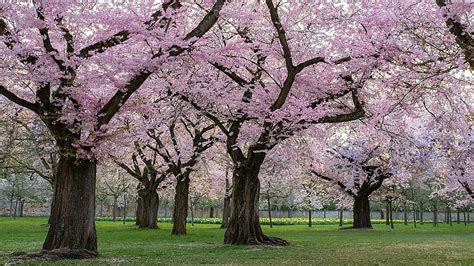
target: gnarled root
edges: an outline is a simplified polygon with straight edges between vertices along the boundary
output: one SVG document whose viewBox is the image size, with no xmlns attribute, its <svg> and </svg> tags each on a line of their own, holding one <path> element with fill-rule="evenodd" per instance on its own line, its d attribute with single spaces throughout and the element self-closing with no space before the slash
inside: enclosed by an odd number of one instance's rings
<svg viewBox="0 0 474 266">
<path fill-rule="evenodd" d="M 76 249 L 60 248 L 62 249 L 47 250 L 43 250 L 39 252 L 35 253 L 31 253 L 29 254 L 17 252 L 11 255 L 16 256 L 9 262 L 17 262 L 29 260 L 34 260 L 51 261 L 60 260 L 83 259 L 93 259 L 97 257 L 97 252 L 92 251 L 84 249 Z"/>
</svg>

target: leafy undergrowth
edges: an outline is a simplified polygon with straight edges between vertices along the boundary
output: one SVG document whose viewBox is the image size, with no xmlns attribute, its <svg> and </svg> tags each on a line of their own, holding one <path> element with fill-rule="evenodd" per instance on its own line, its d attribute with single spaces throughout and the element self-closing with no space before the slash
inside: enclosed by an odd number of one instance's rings
<svg viewBox="0 0 474 266">
<path fill-rule="evenodd" d="M 231 246 L 222 244 L 224 231 L 215 224 L 202 224 L 188 225 L 188 235 L 184 237 L 170 236 L 171 224 L 162 222 L 159 230 L 137 229 L 131 221 L 124 224 L 120 222 L 98 221 L 97 225 L 99 245 L 99 258 L 92 260 L 53 262 L 60 265 L 89 265 L 110 264 L 133 265 L 142 264 L 149 265 L 162 263 L 167 264 L 318 264 L 326 265 L 341 264 L 373 265 L 377 264 L 402 265 L 439 264 L 474 265 L 474 225 L 455 224 L 451 227 L 445 224 L 435 227 L 430 224 L 418 225 L 416 229 L 411 225 L 396 224 L 394 231 L 384 225 L 375 225 L 375 230 L 339 230 L 337 225 L 316 225 L 310 228 L 304 225 L 276 226 L 272 229 L 263 225 L 264 232 L 272 236 L 279 236 L 291 242 L 289 247 L 249 246 Z M 14 220 L 0 216 L 0 255 L 0 263 L 4 263 L 12 257 L 7 255 L 17 251 L 34 252 L 40 249 L 47 230 L 47 218 L 23 218 Z M 40 264 L 40 262 L 30 261 L 26 264 Z"/>
</svg>

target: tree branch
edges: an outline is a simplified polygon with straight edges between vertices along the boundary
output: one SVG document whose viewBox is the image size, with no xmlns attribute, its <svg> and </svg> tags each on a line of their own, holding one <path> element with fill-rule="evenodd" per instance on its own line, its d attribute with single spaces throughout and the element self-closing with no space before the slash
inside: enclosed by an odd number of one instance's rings
<svg viewBox="0 0 474 266">
<path fill-rule="evenodd" d="M 2 95 L 11 101 L 19 105 L 35 112 L 39 111 L 37 109 L 38 106 L 34 103 L 32 103 L 26 100 L 20 98 L 10 91 L 5 88 L 4 86 L 0 85 L 0 94 Z"/>
</svg>

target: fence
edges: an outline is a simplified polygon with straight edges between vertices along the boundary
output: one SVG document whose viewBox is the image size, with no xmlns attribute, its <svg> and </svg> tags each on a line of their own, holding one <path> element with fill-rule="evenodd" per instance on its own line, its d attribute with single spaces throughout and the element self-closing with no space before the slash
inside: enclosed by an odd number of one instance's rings
<svg viewBox="0 0 474 266">
<path fill-rule="evenodd" d="M 37 203 L 25 202 L 23 209 L 23 216 L 48 216 L 50 209 L 49 203 Z M 293 210 L 272 210 L 271 214 L 273 218 L 309 218 L 309 211 Z M 211 217 L 211 211 L 213 217 L 221 218 L 223 212 L 221 208 L 209 208 L 205 209 L 195 209 L 192 213 L 188 210 L 188 216 L 207 218 Z M 335 219 L 339 218 L 339 211 L 335 210 L 312 210 L 312 219 Z M 455 222 L 474 219 L 474 212 L 464 212 L 461 210 L 451 210 L 451 220 Z M 407 220 L 413 221 L 414 214 L 417 220 L 432 221 L 435 213 L 426 211 L 424 212 L 407 212 Z M 173 210 L 171 206 L 164 205 L 159 208 L 158 216 L 162 218 L 171 218 Z M 96 211 L 97 216 L 112 216 L 112 206 L 97 206 Z M 10 215 L 10 201 L 0 200 L 0 215 L 6 216 Z M 372 219 L 386 219 L 386 213 L 380 211 L 372 211 L 370 215 Z M 126 211 L 126 217 L 135 217 L 135 204 L 131 204 Z M 405 212 L 393 211 L 393 220 L 404 220 Z M 446 217 L 446 212 L 437 212 L 438 221 L 445 221 Z M 348 210 L 343 210 L 343 218 L 352 218 L 352 211 Z M 259 210 L 260 217 L 268 217 L 268 210 Z M 117 216 L 124 216 L 124 208 L 118 208 Z"/>
</svg>

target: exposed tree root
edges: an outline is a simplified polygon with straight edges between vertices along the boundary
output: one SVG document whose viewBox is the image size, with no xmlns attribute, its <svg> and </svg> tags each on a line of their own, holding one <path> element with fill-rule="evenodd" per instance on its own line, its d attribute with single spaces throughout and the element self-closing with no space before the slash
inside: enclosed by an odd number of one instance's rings
<svg viewBox="0 0 474 266">
<path fill-rule="evenodd" d="M 226 244 L 237 245 L 261 245 L 282 246 L 288 246 L 289 242 L 283 239 L 276 237 L 271 237 L 264 235 L 259 235 L 259 236 L 251 238 L 241 239 L 237 239 L 233 241 L 226 241 Z"/>
<path fill-rule="evenodd" d="M 374 228 L 372 227 L 356 227 L 350 226 L 352 227 L 343 227 L 339 229 L 341 230 L 345 230 L 349 229 L 356 230 L 371 230 Z"/>
<path fill-rule="evenodd" d="M 32 260 L 49 261 L 61 260 L 84 259 L 94 259 L 98 256 L 96 252 L 84 249 L 75 249 L 61 248 L 63 249 L 45 250 L 36 253 L 32 253 L 28 254 L 23 252 L 15 252 L 10 255 L 14 257 L 9 262 L 10 264 L 19 262 L 24 261 Z"/>
</svg>

